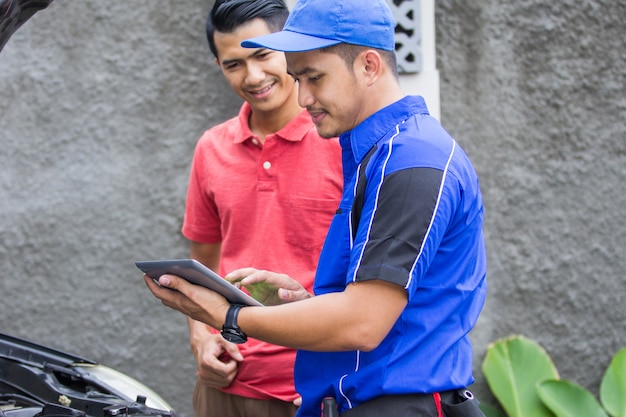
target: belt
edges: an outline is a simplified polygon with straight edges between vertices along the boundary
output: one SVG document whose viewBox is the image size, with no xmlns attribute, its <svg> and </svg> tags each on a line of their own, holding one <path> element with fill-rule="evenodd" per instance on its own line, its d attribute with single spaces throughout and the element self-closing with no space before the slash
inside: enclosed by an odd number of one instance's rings
<svg viewBox="0 0 626 417">
<path fill-rule="evenodd" d="M 446 417 L 485 417 L 478 407 L 478 402 L 467 388 L 429 394 L 414 394 L 382 396 L 363 403 L 340 414 L 340 417 L 378 417 L 383 416 L 406 417 L 444 417 L 444 412 Z"/>
</svg>

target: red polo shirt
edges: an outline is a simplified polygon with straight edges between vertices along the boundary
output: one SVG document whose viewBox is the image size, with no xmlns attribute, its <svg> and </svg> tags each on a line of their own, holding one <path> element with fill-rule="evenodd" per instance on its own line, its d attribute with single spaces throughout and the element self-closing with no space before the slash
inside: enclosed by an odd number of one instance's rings
<svg viewBox="0 0 626 417">
<path fill-rule="evenodd" d="M 247 126 L 251 108 L 245 102 L 238 116 L 205 132 L 197 144 L 192 165 L 182 232 L 190 240 L 203 243 L 222 243 L 219 273 L 223 275 L 238 268 L 252 267 L 286 274 L 297 280 L 311 291 L 319 254 L 331 220 L 338 206 L 342 191 L 341 150 L 337 139 L 324 139 L 319 136 L 307 112 L 303 111 L 280 131 L 266 137 L 263 145 Z M 259 399 L 276 398 L 291 402 L 296 396 L 293 381 L 293 370 L 295 351 L 249 338 L 240 348 L 245 360 L 240 364 L 236 379 L 224 392 Z"/>
</svg>

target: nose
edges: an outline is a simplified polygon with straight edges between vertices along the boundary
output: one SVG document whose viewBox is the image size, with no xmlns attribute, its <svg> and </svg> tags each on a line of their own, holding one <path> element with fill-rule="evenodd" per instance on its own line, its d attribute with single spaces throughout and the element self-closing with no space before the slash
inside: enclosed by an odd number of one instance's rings
<svg viewBox="0 0 626 417">
<path fill-rule="evenodd" d="M 299 81 L 298 84 L 298 102 L 301 107 L 306 108 L 313 105 L 316 101 L 314 97 L 309 88 L 307 88 L 303 82 Z"/>
<path fill-rule="evenodd" d="M 260 65 L 253 63 L 248 63 L 247 66 L 246 79 L 246 83 L 250 85 L 255 85 L 261 83 L 265 78 L 265 73 Z"/>
</svg>

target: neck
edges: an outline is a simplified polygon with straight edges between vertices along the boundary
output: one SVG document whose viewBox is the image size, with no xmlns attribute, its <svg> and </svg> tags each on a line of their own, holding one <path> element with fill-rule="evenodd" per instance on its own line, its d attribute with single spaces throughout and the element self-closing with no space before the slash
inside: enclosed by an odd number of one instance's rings
<svg viewBox="0 0 626 417">
<path fill-rule="evenodd" d="M 361 119 L 359 123 L 366 119 L 373 114 L 403 98 L 405 95 L 402 91 L 398 82 L 394 77 L 377 83 L 371 87 L 367 95 L 373 99 L 365 104 Z"/>
<path fill-rule="evenodd" d="M 251 130 L 254 134 L 258 136 L 259 140 L 264 144 L 266 136 L 275 133 L 283 128 L 303 110 L 297 103 L 297 90 L 296 94 L 292 94 L 289 98 L 282 106 L 277 109 L 266 111 L 256 109 L 252 109 L 248 122 Z"/>
</svg>

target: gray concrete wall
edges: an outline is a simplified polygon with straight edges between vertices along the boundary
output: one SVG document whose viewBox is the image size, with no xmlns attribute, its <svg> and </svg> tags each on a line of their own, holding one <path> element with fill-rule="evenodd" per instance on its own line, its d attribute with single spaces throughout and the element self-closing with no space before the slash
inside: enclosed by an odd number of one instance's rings
<svg viewBox="0 0 626 417">
<path fill-rule="evenodd" d="M 213 63 L 203 32 L 210 1 L 133 0 L 77 1 L 56 0 L 46 9 L 39 12 L 13 35 L 0 55 L 0 264 L 3 270 L 0 279 L 0 330 L 85 356 L 126 373 L 150 385 L 185 416 L 192 416 L 191 399 L 195 368 L 188 346 L 185 317 L 164 307 L 147 292 L 134 260 L 186 256 L 188 251 L 180 232 L 189 165 L 195 143 L 205 128 L 235 114 L 240 101 L 222 81 L 218 68 Z"/>
<path fill-rule="evenodd" d="M 195 142 L 205 128 L 235 114 L 240 101 L 227 89 L 211 60 L 203 33 L 203 22 L 212 0 L 55 1 L 48 9 L 39 12 L 14 35 L 0 55 L 0 308 L 0 331 L 89 357 L 149 384 L 186 417 L 193 415 L 190 403 L 195 371 L 183 316 L 163 307 L 147 292 L 133 263 L 136 259 L 186 256 L 187 246 L 180 233 L 188 169 Z M 613 353 L 626 344 L 625 278 L 626 128 L 625 74 L 626 46 L 623 35 L 626 7 L 623 1 L 532 1 L 524 2 L 440 0 L 436 2 L 438 67 L 441 73 L 441 121 L 468 152 L 480 174 L 485 200 L 490 290 L 485 310 L 474 333 L 477 389 L 484 398 L 489 397 L 479 368 L 488 342 L 513 333 L 523 333 L 546 346 L 563 377 L 574 380 L 595 392 Z"/>
<path fill-rule="evenodd" d="M 569 0 L 524 2 L 437 0 L 437 51 L 441 82 L 442 122 L 468 151 L 480 175 L 485 201 L 490 290 L 484 312 L 474 335 L 477 365 L 483 360 L 485 343 L 512 334 L 524 334 L 546 347 L 562 377 L 578 382 L 597 395 L 599 382 L 613 355 L 626 344 L 626 236 L 626 39 L 623 33 L 626 10 L 625 1 L 585 1 Z M 482 373 L 476 373 L 481 385 Z"/>
</svg>

